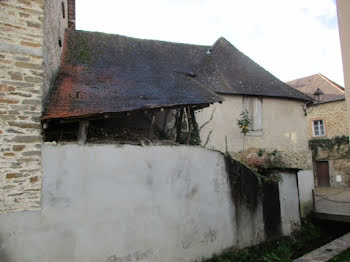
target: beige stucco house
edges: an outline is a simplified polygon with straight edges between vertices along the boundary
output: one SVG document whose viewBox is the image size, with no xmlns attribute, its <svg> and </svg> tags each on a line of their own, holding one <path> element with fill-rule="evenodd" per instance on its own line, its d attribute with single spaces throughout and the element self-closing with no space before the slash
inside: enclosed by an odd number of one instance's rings
<svg viewBox="0 0 350 262">
<path fill-rule="evenodd" d="M 345 92 L 344 88 L 330 80 L 321 74 L 314 75 L 298 79 L 288 82 L 289 85 L 310 96 L 319 88 L 324 94 L 323 100 L 318 103 L 310 104 L 305 110 L 307 120 L 309 144 L 313 154 L 313 163 L 315 178 L 315 185 L 319 187 L 339 187 L 348 186 L 350 182 L 350 156 L 348 142 L 348 121 L 346 114 Z"/>
<path fill-rule="evenodd" d="M 338 16 L 339 30 L 341 47 L 342 53 L 343 67 L 346 92 L 347 116 L 349 126 L 350 124 L 350 68 L 350 31 L 349 27 L 350 21 L 350 2 L 347 0 L 337 0 L 337 8 Z"/>
<path fill-rule="evenodd" d="M 303 108 L 307 102 L 311 102 L 311 98 L 282 82 L 238 50 L 224 39 L 219 39 L 210 51 L 212 53 L 207 57 L 205 70 L 211 71 L 210 88 L 224 99 L 223 104 L 216 104 L 197 113 L 196 117 L 199 124 L 202 144 L 207 147 L 216 149 L 224 152 L 228 150 L 233 156 L 240 157 L 242 152 L 244 143 L 245 161 L 253 154 L 259 152 L 272 152 L 277 151 L 281 159 L 280 165 L 308 170 L 312 169 L 311 154 L 307 145 L 307 126 Z M 250 119 L 252 123 L 249 133 L 244 137 L 237 123 L 243 110 L 248 110 Z"/>
</svg>

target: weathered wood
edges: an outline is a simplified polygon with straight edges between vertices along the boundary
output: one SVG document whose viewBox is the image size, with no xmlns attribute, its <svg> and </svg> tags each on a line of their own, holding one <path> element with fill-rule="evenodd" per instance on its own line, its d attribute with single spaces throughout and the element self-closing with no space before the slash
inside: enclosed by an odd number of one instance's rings
<svg viewBox="0 0 350 262">
<path fill-rule="evenodd" d="M 170 110 L 168 110 L 165 112 L 163 126 L 163 130 L 164 134 L 166 134 L 167 122 L 168 117 L 170 112 Z"/>
<path fill-rule="evenodd" d="M 189 144 L 191 139 L 192 127 L 191 128 L 192 124 L 190 110 L 190 108 L 188 107 L 186 107 L 187 125 L 187 132 L 188 132 L 186 144 Z"/>
<path fill-rule="evenodd" d="M 176 130 L 177 128 L 176 137 L 176 142 L 179 142 L 181 134 L 182 125 L 182 121 L 184 112 L 183 108 L 180 108 L 180 112 L 179 110 L 176 120 Z"/>
<path fill-rule="evenodd" d="M 154 112 L 152 112 L 151 123 L 149 133 L 149 137 L 151 140 L 153 135 L 153 131 L 155 120 L 155 116 Z"/>
<path fill-rule="evenodd" d="M 90 121 L 84 120 L 83 120 L 79 122 L 78 140 L 78 143 L 81 145 L 85 144 L 85 143 L 87 139 L 87 133 L 89 122 Z"/>
</svg>

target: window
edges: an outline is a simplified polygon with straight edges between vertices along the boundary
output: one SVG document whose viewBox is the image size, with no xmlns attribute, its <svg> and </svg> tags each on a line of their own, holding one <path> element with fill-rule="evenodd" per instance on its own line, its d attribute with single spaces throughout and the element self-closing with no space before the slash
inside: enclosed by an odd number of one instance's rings
<svg viewBox="0 0 350 262">
<path fill-rule="evenodd" d="M 313 136 L 323 136 L 325 135 L 325 131 L 324 124 L 323 120 L 316 120 L 314 121 L 313 122 L 313 126 L 312 124 L 313 132 Z"/>
<path fill-rule="evenodd" d="M 258 131 L 262 130 L 262 98 L 256 97 L 244 97 L 243 100 L 243 110 L 247 110 L 249 113 L 249 117 L 251 121 L 251 131 Z"/>
<path fill-rule="evenodd" d="M 65 7 L 64 2 L 61 2 L 62 16 L 64 20 L 65 18 Z"/>
</svg>

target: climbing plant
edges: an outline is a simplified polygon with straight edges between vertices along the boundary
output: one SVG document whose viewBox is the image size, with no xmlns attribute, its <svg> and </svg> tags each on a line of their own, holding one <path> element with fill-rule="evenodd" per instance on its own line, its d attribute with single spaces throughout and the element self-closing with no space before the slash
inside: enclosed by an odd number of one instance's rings
<svg viewBox="0 0 350 262">
<path fill-rule="evenodd" d="M 242 134 L 244 135 L 243 140 L 242 157 L 242 161 L 244 161 L 244 154 L 245 138 L 246 134 L 249 132 L 251 125 L 251 121 L 249 117 L 249 113 L 247 110 L 245 110 L 240 113 L 241 118 L 237 120 L 238 127 L 240 128 Z"/>
<path fill-rule="evenodd" d="M 318 155 L 319 149 L 330 151 L 337 150 L 339 150 L 342 145 L 349 145 L 349 137 L 347 136 L 336 136 L 336 137 L 328 139 L 328 138 L 317 139 L 313 139 L 309 140 L 309 146 L 312 152 L 315 157 Z M 350 153 L 350 145 L 348 148 L 348 153 Z"/>
<path fill-rule="evenodd" d="M 240 129 L 241 129 L 241 134 L 242 132 L 245 137 L 248 132 L 249 132 L 251 125 L 251 121 L 249 117 L 249 113 L 247 110 L 245 110 L 240 113 L 241 118 L 237 120 L 237 123 Z"/>
</svg>

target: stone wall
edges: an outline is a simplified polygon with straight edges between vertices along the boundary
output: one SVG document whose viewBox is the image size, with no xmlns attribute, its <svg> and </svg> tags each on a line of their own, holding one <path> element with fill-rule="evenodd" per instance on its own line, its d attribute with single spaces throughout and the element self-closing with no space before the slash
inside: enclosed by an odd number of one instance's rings
<svg viewBox="0 0 350 262">
<path fill-rule="evenodd" d="M 309 142 L 313 152 L 313 157 L 314 161 L 328 161 L 329 166 L 330 186 L 333 187 L 350 187 L 350 146 L 348 142 L 348 136 L 329 139 L 313 139 Z M 317 186 L 317 179 L 315 179 L 315 183 Z"/>
<path fill-rule="evenodd" d="M 46 74 L 54 63 L 44 63 L 48 47 L 43 48 L 44 31 L 57 30 L 56 26 L 50 27 L 56 23 L 53 19 L 51 24 L 44 26 L 44 21 L 47 21 L 47 17 L 57 17 L 56 13 L 61 12 L 60 8 L 48 8 L 44 0 L 2 0 L 0 4 L 0 164 L 1 168 L 0 173 L 0 212 L 7 212 L 23 210 L 31 210 L 40 208 L 41 180 L 41 144 L 42 140 L 40 119 L 43 108 L 42 104 L 44 95 L 47 91 L 49 85 Z M 49 0 L 49 7 L 55 2 L 57 7 L 61 1 Z"/>
<path fill-rule="evenodd" d="M 323 120 L 324 124 L 325 132 L 325 137 L 330 138 L 337 136 L 347 135 L 349 134 L 348 127 L 348 121 L 346 115 L 346 105 L 345 100 L 340 100 L 342 101 L 337 101 L 325 103 L 319 105 L 313 106 L 307 109 L 308 133 L 309 138 L 313 138 L 312 127 L 313 121 L 318 120 Z"/>
<path fill-rule="evenodd" d="M 331 144 L 335 142 L 334 138 L 337 139 L 342 136 L 348 136 L 348 121 L 346 113 L 346 103 L 345 100 L 337 101 L 324 103 L 307 108 L 308 134 L 311 144 L 318 141 L 322 142 L 323 140 L 327 141 Z M 336 146 L 332 148 L 325 148 L 319 147 L 317 151 L 313 150 L 313 161 L 328 161 L 329 167 L 330 187 L 346 187 L 350 186 L 350 173 L 349 168 L 350 154 L 348 142 L 346 138 L 342 146 Z M 312 129 L 313 123 L 316 120 L 323 120 L 325 133 L 325 136 L 314 137 Z M 318 183 L 316 170 L 316 166 L 314 163 L 315 177 L 315 185 L 318 186 Z"/>
<path fill-rule="evenodd" d="M 50 15 L 46 15 L 44 21 L 44 29 L 43 50 L 44 48 L 43 57 L 43 63 L 45 68 L 44 73 L 44 80 L 43 101 L 44 106 L 47 101 L 48 97 L 59 67 L 60 63 L 63 46 L 65 28 L 69 27 L 68 26 L 68 7 L 67 0 L 62 1 L 54 1 L 50 0 L 46 1 L 45 8 L 45 13 Z M 62 9 L 62 2 L 64 7 L 62 11 Z M 65 14 L 63 19 L 63 10 Z"/>
<path fill-rule="evenodd" d="M 306 118 L 302 109 L 303 102 L 284 99 L 263 97 L 262 102 L 262 130 L 249 132 L 245 138 L 239 129 L 237 122 L 243 109 L 243 97 L 238 95 L 222 95 L 225 101 L 221 104 L 215 104 L 210 107 L 197 112 L 196 117 L 199 125 L 202 144 L 209 148 L 213 148 L 225 152 L 227 146 L 228 151 L 233 155 L 240 154 L 243 148 L 243 140 L 245 151 L 251 153 L 263 148 L 267 151 L 279 150 L 285 166 L 289 167 L 305 169 L 312 169 L 312 159 L 310 150 L 308 148 L 307 125 Z M 226 146 L 225 137 L 227 138 L 227 144 Z"/>
<path fill-rule="evenodd" d="M 300 215 L 305 218 L 308 214 L 312 212 L 313 208 L 313 197 L 312 193 L 315 186 L 314 183 L 314 176 L 312 170 L 307 170 L 305 171 L 303 170 L 298 172 L 298 183 L 299 195 L 300 211 Z"/>
</svg>

